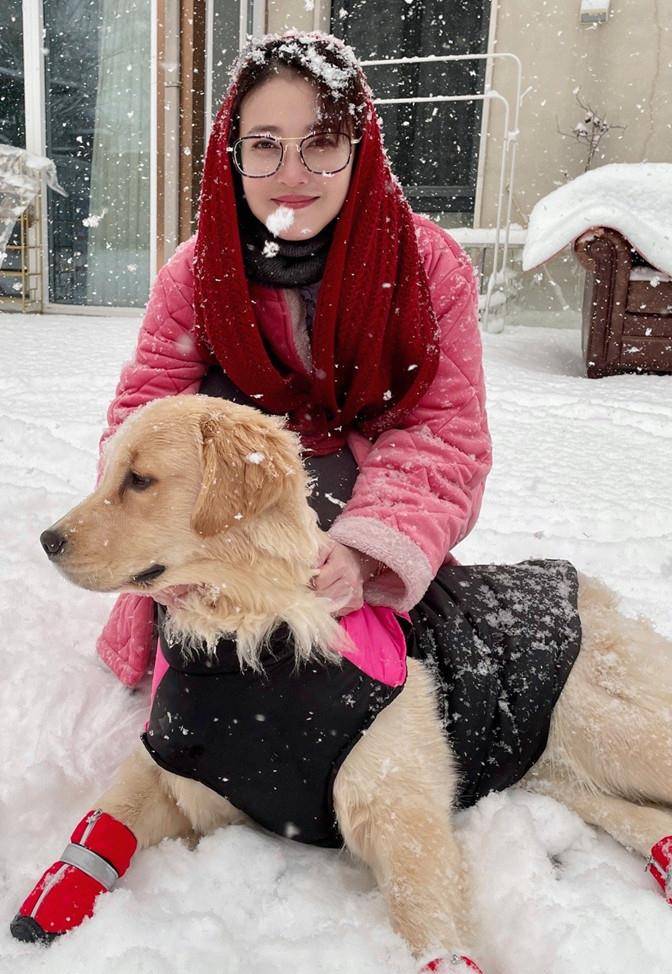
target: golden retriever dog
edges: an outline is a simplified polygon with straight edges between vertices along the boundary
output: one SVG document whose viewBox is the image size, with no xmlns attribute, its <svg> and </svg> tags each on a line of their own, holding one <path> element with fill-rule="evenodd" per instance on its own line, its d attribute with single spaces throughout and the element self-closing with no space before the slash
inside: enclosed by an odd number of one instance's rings
<svg viewBox="0 0 672 974">
<path fill-rule="evenodd" d="M 258 667 L 260 646 L 281 620 L 291 631 L 299 664 L 318 658 L 333 663 L 344 631 L 332 615 L 334 608 L 311 587 L 321 532 L 307 500 L 311 486 L 302 464 L 299 440 L 278 418 L 227 401 L 196 395 L 160 399 L 134 413 L 107 444 L 104 474 L 95 492 L 44 533 L 52 542 L 50 555 L 61 572 L 77 585 L 96 591 L 142 593 L 168 601 L 171 629 L 215 644 L 220 633 L 235 633 L 241 667 Z M 546 750 L 522 784 L 556 799 L 646 858 L 655 842 L 672 834 L 672 646 L 646 622 L 619 615 L 615 598 L 601 583 L 579 576 L 579 610 L 583 633 L 581 649 L 554 712 Z M 455 762 L 437 714 L 436 689 L 429 671 L 417 660 L 409 659 L 406 684 L 351 750 L 337 773 L 332 799 L 345 847 L 370 866 L 386 899 L 393 926 L 420 959 L 469 954 L 473 940 L 468 877 L 452 824 L 456 779 Z M 139 745 L 95 806 L 127 825 L 143 848 L 169 837 L 192 838 L 245 818 L 238 809 L 207 786 L 161 769 Z"/>
</svg>

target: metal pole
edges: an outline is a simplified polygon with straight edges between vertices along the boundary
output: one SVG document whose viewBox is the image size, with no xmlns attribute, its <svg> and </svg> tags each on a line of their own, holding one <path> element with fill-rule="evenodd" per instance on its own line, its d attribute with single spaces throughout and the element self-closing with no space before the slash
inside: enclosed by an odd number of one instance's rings
<svg viewBox="0 0 672 974">
<path fill-rule="evenodd" d="M 456 101 L 483 101 L 485 110 L 491 100 L 497 100 L 503 103 L 505 112 L 503 140 L 500 171 L 492 271 L 486 291 L 484 309 L 482 318 L 483 328 L 487 330 L 492 293 L 498 278 L 503 280 L 508 259 L 512 202 L 522 82 L 522 63 L 517 56 L 508 52 L 412 57 L 361 61 L 363 67 L 426 63 L 439 63 L 484 60 L 490 64 L 498 60 L 506 60 L 513 63 L 516 71 L 516 94 L 513 115 L 513 130 L 509 127 L 510 111 L 509 100 L 499 92 L 488 88 L 484 93 L 446 96 L 439 95 L 392 99 L 374 99 L 375 104 L 396 104 Z M 507 161 L 509 174 L 507 194 L 506 223 L 504 234 L 502 264 L 498 266 L 502 225 L 502 208 L 506 182 Z"/>
</svg>

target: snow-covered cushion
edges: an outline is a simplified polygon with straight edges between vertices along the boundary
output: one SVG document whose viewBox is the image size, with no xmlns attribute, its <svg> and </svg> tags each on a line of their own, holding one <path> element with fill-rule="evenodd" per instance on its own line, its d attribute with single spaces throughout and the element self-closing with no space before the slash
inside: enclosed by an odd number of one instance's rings
<svg viewBox="0 0 672 974">
<path fill-rule="evenodd" d="M 531 213 L 526 242 L 523 253 L 523 270 L 529 270 L 543 263 L 592 227 L 609 227 L 621 233 L 652 266 L 665 273 L 672 274 L 672 164 L 662 163 L 617 164 L 604 166 L 586 173 L 560 187 L 538 202 Z"/>
</svg>

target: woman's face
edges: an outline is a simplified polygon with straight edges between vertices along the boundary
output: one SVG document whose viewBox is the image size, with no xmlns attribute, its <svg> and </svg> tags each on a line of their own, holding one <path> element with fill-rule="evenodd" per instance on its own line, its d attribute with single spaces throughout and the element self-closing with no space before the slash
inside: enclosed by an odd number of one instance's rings
<svg viewBox="0 0 672 974">
<path fill-rule="evenodd" d="M 261 178 L 241 177 L 244 195 L 253 214 L 263 223 L 282 206 L 288 208 L 289 215 L 285 212 L 271 222 L 270 227 L 274 232 L 279 225 L 286 228 L 277 230 L 276 235 L 285 240 L 309 239 L 321 230 L 338 214 L 345 199 L 352 171 L 354 151 L 346 168 L 331 176 L 318 175 L 305 168 L 297 151 L 298 141 L 285 143 L 282 165 L 273 175 Z M 319 122 L 316 90 L 306 79 L 294 72 L 282 71 L 277 75 L 258 84 L 242 99 L 240 107 L 240 137 L 267 133 L 280 138 L 300 137 L 325 127 Z M 307 205 L 294 208 L 287 203 L 310 199 Z"/>
</svg>

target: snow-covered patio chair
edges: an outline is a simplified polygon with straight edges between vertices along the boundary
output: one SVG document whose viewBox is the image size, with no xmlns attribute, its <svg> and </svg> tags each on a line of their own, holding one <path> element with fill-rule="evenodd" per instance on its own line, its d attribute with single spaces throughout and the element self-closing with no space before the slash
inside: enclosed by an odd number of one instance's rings
<svg viewBox="0 0 672 974">
<path fill-rule="evenodd" d="M 67 195 L 58 182 L 55 164 L 48 158 L 34 155 L 22 149 L 0 143 L 0 269 L 6 256 L 6 248 L 16 222 L 28 206 L 36 199 L 41 189 L 41 177 L 44 173 L 48 186 L 63 195 Z"/>
<path fill-rule="evenodd" d="M 537 204 L 531 215 L 523 262 L 525 271 L 540 265 L 572 241 L 577 258 L 587 270 L 583 308 L 582 343 L 588 377 L 594 378 L 626 372 L 672 373 L 672 164 L 614 164 L 586 173 L 555 191 Z"/>
<path fill-rule="evenodd" d="M 650 264 L 622 234 L 610 228 L 600 228 L 581 235 L 574 243 L 575 254 L 587 271 L 583 308 L 582 343 L 588 377 L 599 377 L 622 372 L 672 373 L 672 278 Z"/>
</svg>

